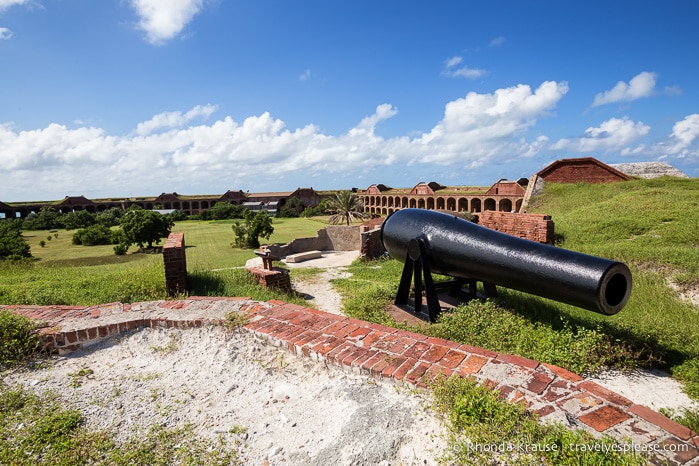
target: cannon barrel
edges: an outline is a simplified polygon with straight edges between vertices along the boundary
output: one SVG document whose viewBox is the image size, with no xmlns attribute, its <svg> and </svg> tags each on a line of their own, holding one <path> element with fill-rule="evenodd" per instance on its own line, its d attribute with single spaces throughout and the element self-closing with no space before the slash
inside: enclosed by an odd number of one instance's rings
<svg viewBox="0 0 699 466">
<path fill-rule="evenodd" d="M 381 231 L 382 244 L 391 256 L 403 262 L 415 254 L 411 241 L 420 240 L 426 247 L 428 264 L 432 272 L 456 278 L 476 279 L 569 304 L 606 315 L 613 315 L 620 311 L 629 299 L 632 282 L 631 274 L 627 266 L 623 263 L 576 252 L 512 236 L 489 229 L 455 216 L 435 211 L 420 209 L 402 209 L 393 213 L 384 221 Z"/>
</svg>

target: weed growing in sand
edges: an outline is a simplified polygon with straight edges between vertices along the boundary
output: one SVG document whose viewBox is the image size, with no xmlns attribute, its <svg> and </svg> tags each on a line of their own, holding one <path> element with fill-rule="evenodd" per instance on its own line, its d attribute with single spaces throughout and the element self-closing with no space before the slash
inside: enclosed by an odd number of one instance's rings
<svg viewBox="0 0 699 466">
<path fill-rule="evenodd" d="M 171 333 L 168 338 L 168 343 L 162 346 L 155 345 L 149 347 L 153 352 L 165 354 L 170 354 L 177 351 L 180 338 L 180 335 L 176 333 Z"/>
<path fill-rule="evenodd" d="M 236 424 L 234 424 L 228 431 L 230 434 L 239 435 L 245 434 L 247 432 L 247 428 L 243 426 Z"/>
<path fill-rule="evenodd" d="M 223 323 L 224 327 L 232 330 L 241 328 L 248 324 L 249 320 L 249 317 L 246 313 L 238 311 L 232 311 L 226 315 Z"/>
<path fill-rule="evenodd" d="M 70 379 L 70 387 L 78 387 L 82 385 L 86 379 L 90 379 L 94 373 L 93 369 L 87 368 L 82 368 L 77 371 L 78 372 L 72 373 L 67 374 Z"/>
<path fill-rule="evenodd" d="M 560 424 L 540 424 L 534 415 L 519 403 L 512 404 L 499 398 L 498 393 L 465 378 L 454 377 L 447 379 L 441 378 L 433 386 L 434 408 L 445 417 L 449 431 L 450 450 L 441 459 L 449 464 L 473 465 L 498 464 L 537 465 L 541 464 L 574 465 L 588 464 L 601 465 L 637 465 L 646 464 L 646 458 L 635 454 L 622 454 L 619 443 L 615 439 L 607 437 L 597 438 L 582 430 L 572 430 Z M 578 448 L 578 447 L 596 445 L 600 448 Z"/>
<path fill-rule="evenodd" d="M 161 377 L 161 374 L 157 372 L 143 372 L 145 373 L 140 373 L 135 376 L 134 379 L 141 382 L 146 382 L 157 379 L 157 378 Z"/>
<path fill-rule="evenodd" d="M 236 450 L 221 438 L 214 441 L 197 436 L 191 426 L 169 429 L 157 425 L 141 435 L 137 434 L 123 443 L 116 443 L 113 433 L 106 431 L 94 432 L 84 428 L 84 419 L 80 411 L 63 408 L 55 393 L 34 393 L 19 387 L 8 387 L 0 381 L 0 464 L 26 465 L 45 464 L 59 464 L 69 466 L 87 464 L 121 466 L 137 464 L 204 464 L 221 465 L 240 464 Z"/>
</svg>

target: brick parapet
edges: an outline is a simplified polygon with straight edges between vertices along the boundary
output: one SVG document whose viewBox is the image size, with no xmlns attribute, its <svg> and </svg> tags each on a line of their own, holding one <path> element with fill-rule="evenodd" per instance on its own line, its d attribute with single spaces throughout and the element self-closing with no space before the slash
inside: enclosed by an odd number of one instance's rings
<svg viewBox="0 0 699 466">
<path fill-rule="evenodd" d="M 265 302 L 252 301 L 247 298 L 219 298 L 193 297 L 182 300 L 80 307 L 70 306 L 0 306 L 6 309 L 42 322 L 42 338 L 47 347 L 65 353 L 106 338 L 141 328 L 192 328 L 220 322 L 228 311 L 244 313 L 249 319 L 245 329 L 274 345 L 301 357 L 341 367 L 349 371 L 418 387 L 428 387 L 439 375 L 468 377 L 496 391 L 502 399 L 515 403 L 522 403 L 544 421 L 554 421 L 573 428 L 583 428 L 596 436 L 607 435 L 624 442 L 631 441 L 636 448 L 653 451 L 651 462 L 699 466 L 699 436 L 687 428 L 650 409 L 562 368 L 537 361 L 350 318 L 276 300 Z"/>
</svg>

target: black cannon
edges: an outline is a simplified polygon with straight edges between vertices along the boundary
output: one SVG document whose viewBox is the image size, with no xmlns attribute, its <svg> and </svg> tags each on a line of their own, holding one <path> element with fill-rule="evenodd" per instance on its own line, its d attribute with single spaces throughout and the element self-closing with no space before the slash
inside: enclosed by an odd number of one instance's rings
<svg viewBox="0 0 699 466">
<path fill-rule="evenodd" d="M 412 275 L 415 283 L 415 312 L 421 314 L 423 276 L 429 321 L 434 321 L 441 310 L 431 273 L 457 278 L 456 286 L 469 282 L 475 294 L 475 280 L 482 281 L 493 289 L 497 285 L 543 297 L 607 315 L 614 315 L 622 309 L 630 297 L 632 280 L 630 271 L 625 264 L 523 239 L 495 231 L 450 214 L 421 209 L 402 209 L 391 214 L 384 222 L 381 231 L 382 244 L 391 256 L 405 263 L 395 303 L 399 305 L 407 304 Z"/>
</svg>

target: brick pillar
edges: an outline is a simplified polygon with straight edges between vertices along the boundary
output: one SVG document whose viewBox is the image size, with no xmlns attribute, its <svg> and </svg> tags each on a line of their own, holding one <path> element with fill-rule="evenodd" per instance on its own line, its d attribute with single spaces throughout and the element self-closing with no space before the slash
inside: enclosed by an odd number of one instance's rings
<svg viewBox="0 0 699 466">
<path fill-rule="evenodd" d="M 253 275 L 261 286 L 265 288 L 275 288 L 288 293 L 292 292 L 291 282 L 289 272 L 288 270 L 275 267 L 269 270 L 257 267 L 252 267 L 246 269 L 249 274 Z"/>
<path fill-rule="evenodd" d="M 169 294 L 174 295 L 187 292 L 187 277 L 184 233 L 171 233 L 164 244 L 162 249 L 165 271 L 166 287 Z"/>
</svg>

